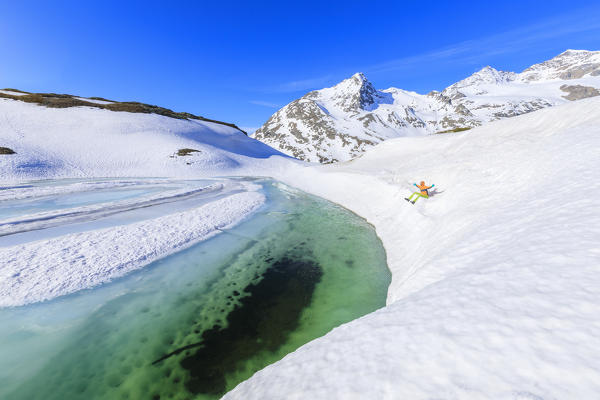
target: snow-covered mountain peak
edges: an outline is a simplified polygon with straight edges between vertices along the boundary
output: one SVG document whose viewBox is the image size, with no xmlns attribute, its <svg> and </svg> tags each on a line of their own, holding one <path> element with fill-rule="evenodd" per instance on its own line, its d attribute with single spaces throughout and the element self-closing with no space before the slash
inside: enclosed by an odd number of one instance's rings
<svg viewBox="0 0 600 400">
<path fill-rule="evenodd" d="M 496 85 L 504 84 L 514 80 L 516 76 L 516 74 L 512 72 L 501 71 L 489 66 L 487 66 L 474 73 L 470 76 L 450 86 L 444 90 L 443 94 L 451 94 L 459 89 L 489 84 Z"/>
<path fill-rule="evenodd" d="M 334 86 L 316 92 L 328 103 L 333 103 L 334 106 L 345 112 L 355 112 L 361 110 L 369 110 L 375 108 L 379 98 L 383 98 L 387 97 L 383 93 L 379 93 L 363 73 L 358 72 Z"/>
<path fill-rule="evenodd" d="M 575 63 L 584 62 L 592 58 L 596 58 L 600 55 L 600 51 L 579 50 L 575 49 L 569 49 L 556 56 L 550 60 L 546 61 L 546 63 L 553 61 L 560 61 L 570 63 Z"/>
<path fill-rule="evenodd" d="M 568 49 L 561 53 L 557 56 L 556 57 L 572 56 L 585 55 L 583 54 L 598 53 L 596 52 L 590 51 L 588 50 Z"/>
<path fill-rule="evenodd" d="M 556 79 L 568 80 L 581 78 L 585 76 L 596 76 L 600 75 L 600 51 L 574 50 L 570 49 L 549 60 L 534 65 L 524 70 L 519 76 L 519 80 L 524 81 L 540 81 Z"/>
<path fill-rule="evenodd" d="M 373 86 L 366 76 L 362 72 L 358 72 L 348 78 L 343 80 L 339 83 L 330 88 L 323 89 L 323 91 L 328 89 L 337 92 L 357 92 Z"/>
<path fill-rule="evenodd" d="M 494 82 L 501 78 L 501 74 L 502 72 L 488 65 L 482 68 L 476 72 L 467 79 L 471 78 L 480 79 L 485 81 Z"/>
<path fill-rule="evenodd" d="M 343 81 L 344 82 L 346 81 L 350 81 L 359 85 L 362 85 L 366 83 L 370 84 L 364 73 L 360 72 L 357 72 L 349 78 Z"/>
</svg>

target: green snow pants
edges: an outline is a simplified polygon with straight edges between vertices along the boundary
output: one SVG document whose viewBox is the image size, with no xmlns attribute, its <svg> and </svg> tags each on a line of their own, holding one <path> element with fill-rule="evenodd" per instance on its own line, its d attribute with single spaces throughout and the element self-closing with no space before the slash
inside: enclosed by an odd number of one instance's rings
<svg viewBox="0 0 600 400">
<path fill-rule="evenodd" d="M 410 202 L 411 201 L 412 201 L 413 196 L 415 196 L 415 198 L 413 202 L 414 204 L 418 199 L 420 197 L 426 198 L 430 197 L 428 195 L 424 195 L 419 192 L 415 192 L 411 194 L 412 195 L 408 198 Z"/>
</svg>

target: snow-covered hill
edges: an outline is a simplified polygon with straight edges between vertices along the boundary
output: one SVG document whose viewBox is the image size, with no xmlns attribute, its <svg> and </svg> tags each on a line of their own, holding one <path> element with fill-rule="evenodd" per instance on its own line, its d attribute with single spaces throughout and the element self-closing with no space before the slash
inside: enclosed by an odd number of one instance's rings
<svg viewBox="0 0 600 400">
<path fill-rule="evenodd" d="M 235 174 L 236 169 L 272 164 L 287 163 L 287 157 L 263 143 L 248 137 L 241 130 L 226 124 L 197 119 L 175 118 L 155 114 L 126 112 L 81 106 L 62 108 L 51 108 L 10 98 L 0 98 L 0 181 L 30 178 L 124 176 L 198 176 L 204 174 Z M 2 91 L 12 96 L 19 92 Z M 265 162 L 257 163 L 258 159 L 269 159 Z"/>
<path fill-rule="evenodd" d="M 393 274 L 386 308 L 337 328 L 261 371 L 226 395 L 225 399 L 507 399 L 594 399 L 600 392 L 600 183 L 600 96 L 486 124 L 463 133 L 390 139 L 350 162 L 291 170 L 281 180 L 344 205 L 373 223 L 386 248 L 389 266 Z M 412 183 L 422 180 L 436 185 L 431 197 L 412 205 L 402 199 L 413 191 Z"/>
<path fill-rule="evenodd" d="M 285 153 L 307 161 L 329 162 L 349 160 L 361 154 L 369 148 L 386 139 L 404 136 L 416 136 L 461 128 L 471 128 L 487 122 L 526 113 L 572 100 L 600 95 L 600 51 L 568 50 L 550 60 L 533 66 L 520 73 L 499 71 L 489 66 L 439 92 L 434 91 L 424 95 L 395 88 L 377 91 L 362 73 L 358 73 L 333 87 L 311 92 L 280 109 L 260 128 L 255 132 L 254 137 Z"/>
</svg>

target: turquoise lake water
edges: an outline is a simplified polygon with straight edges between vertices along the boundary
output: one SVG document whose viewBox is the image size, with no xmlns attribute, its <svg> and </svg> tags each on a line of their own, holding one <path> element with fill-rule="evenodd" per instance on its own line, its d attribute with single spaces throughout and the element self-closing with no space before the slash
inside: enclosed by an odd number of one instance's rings
<svg viewBox="0 0 600 400">
<path fill-rule="evenodd" d="M 0 399 L 217 399 L 257 371 L 334 328 L 384 306 L 391 277 L 387 267 L 384 249 L 373 228 L 362 219 L 342 207 L 270 180 L 257 179 L 268 199 L 267 203 L 249 219 L 213 238 L 150 265 L 115 282 L 43 303 L 0 310 Z"/>
</svg>

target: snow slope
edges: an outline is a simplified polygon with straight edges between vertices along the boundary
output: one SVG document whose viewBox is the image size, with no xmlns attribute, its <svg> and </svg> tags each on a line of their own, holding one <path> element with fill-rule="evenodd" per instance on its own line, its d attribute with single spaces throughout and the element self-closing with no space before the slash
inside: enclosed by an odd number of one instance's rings
<svg viewBox="0 0 600 400">
<path fill-rule="evenodd" d="M 264 125 L 255 132 L 254 137 L 286 153 L 307 161 L 316 161 L 324 163 L 349 160 L 361 154 L 374 145 L 390 138 L 422 135 L 460 128 L 479 126 L 485 123 L 600 94 L 600 51 L 568 50 L 550 60 L 533 66 L 520 73 L 500 71 L 488 66 L 441 91 L 433 91 L 425 95 L 396 88 L 377 90 L 361 72 L 333 87 L 311 92 L 287 105 L 272 115 Z"/>
<path fill-rule="evenodd" d="M 225 399 L 568 399 L 596 398 L 600 389 L 600 182 L 600 97 L 570 103 L 493 123 L 462 133 L 387 140 L 352 162 L 302 168 L 279 177 L 288 183 L 344 205 L 373 223 L 385 246 L 392 275 L 387 307 L 336 329 L 259 372 L 226 395 Z M 437 186 L 431 199 L 421 199 L 413 206 L 402 199 L 413 191 L 412 183 L 422 179 Z"/>
<path fill-rule="evenodd" d="M 12 149 L 16 154 L 0 156 L 0 182 L 25 179 L 71 177 L 169 176 L 174 177 L 197 176 L 205 174 L 234 174 L 240 167 L 287 164 L 285 156 L 264 144 L 246 136 L 240 131 L 229 126 L 198 120 L 175 119 L 155 114 L 146 114 L 112 111 L 89 107 L 51 108 L 0 97 L 0 146 Z M 179 149 L 199 150 L 186 156 L 177 155 Z"/>
</svg>

